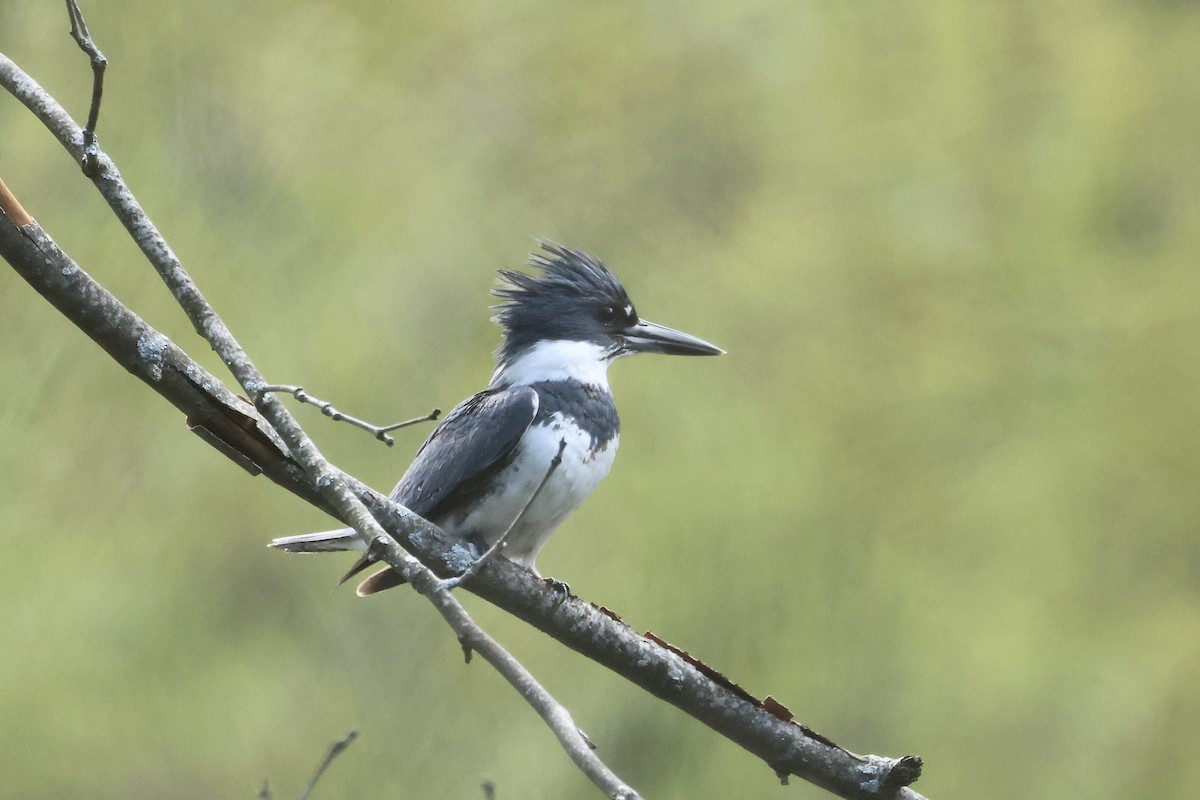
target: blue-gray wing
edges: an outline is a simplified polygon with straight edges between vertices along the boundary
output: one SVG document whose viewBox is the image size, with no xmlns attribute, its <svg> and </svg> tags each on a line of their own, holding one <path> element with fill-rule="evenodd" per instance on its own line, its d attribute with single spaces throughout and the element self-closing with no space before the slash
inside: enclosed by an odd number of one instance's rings
<svg viewBox="0 0 1200 800">
<path fill-rule="evenodd" d="M 392 498 L 425 518 L 437 517 L 441 509 L 466 495 L 485 482 L 510 461 L 521 438 L 534 419 L 539 403 L 536 391 L 529 387 L 517 387 L 510 389 L 484 391 L 469 398 L 457 406 L 434 431 L 419 450 L 414 460 L 391 494 Z"/>
</svg>

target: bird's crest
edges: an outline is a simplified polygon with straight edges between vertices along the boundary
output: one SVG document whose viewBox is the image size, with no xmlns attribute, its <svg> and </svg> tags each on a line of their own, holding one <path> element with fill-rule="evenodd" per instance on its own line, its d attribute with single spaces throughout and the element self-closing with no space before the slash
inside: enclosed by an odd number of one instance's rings
<svg viewBox="0 0 1200 800">
<path fill-rule="evenodd" d="M 493 320 L 504 330 L 504 341 L 497 353 L 498 361 L 503 363 L 526 346 L 549 335 L 561 335 L 563 339 L 582 335 L 592 323 L 595 311 L 611 308 L 622 317 L 636 321 L 636 314 L 622 284 L 604 263 L 582 251 L 539 238 L 540 252 L 532 253 L 527 263 L 539 273 L 526 273 L 510 270 L 498 270 L 502 283 L 492 293 L 506 302 L 496 305 Z"/>
</svg>

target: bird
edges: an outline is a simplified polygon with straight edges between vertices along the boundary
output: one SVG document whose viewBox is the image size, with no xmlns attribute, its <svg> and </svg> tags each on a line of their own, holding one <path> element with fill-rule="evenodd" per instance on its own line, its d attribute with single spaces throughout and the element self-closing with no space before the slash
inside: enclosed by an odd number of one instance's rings
<svg viewBox="0 0 1200 800">
<path fill-rule="evenodd" d="M 594 491 L 612 467 L 620 437 L 620 422 L 606 371 L 615 360 L 641 353 L 693 356 L 721 355 L 726 351 L 692 335 L 641 319 L 621 282 L 603 262 L 578 249 L 539 239 L 539 249 L 527 259 L 534 273 L 499 269 L 500 285 L 492 293 L 501 300 L 493 319 L 502 329 L 502 341 L 495 353 L 495 369 L 487 388 L 457 405 L 427 438 L 389 497 L 457 537 L 468 540 L 480 554 L 501 541 L 500 554 L 539 576 L 534 561 L 556 528 Z M 270 547 L 300 553 L 355 550 L 364 553 L 342 581 L 372 565 L 359 536 L 350 528 L 273 539 Z M 364 597 L 405 582 L 399 573 L 387 566 L 361 582 L 356 593 Z"/>
</svg>

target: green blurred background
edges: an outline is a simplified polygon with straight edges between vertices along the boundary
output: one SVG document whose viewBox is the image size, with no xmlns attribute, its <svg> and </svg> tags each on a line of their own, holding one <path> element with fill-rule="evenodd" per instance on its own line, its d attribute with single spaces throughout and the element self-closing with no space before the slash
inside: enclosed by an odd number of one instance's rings
<svg viewBox="0 0 1200 800">
<path fill-rule="evenodd" d="M 383 422 L 449 406 L 487 382 L 497 335 L 486 310 L 495 266 L 519 266 L 539 234 L 585 248 L 615 267 L 646 317 L 710 338 L 730 351 L 722 360 L 636 359 L 612 369 L 624 425 L 622 453 L 608 482 L 559 532 L 538 563 L 581 595 L 684 647 L 854 751 L 925 757 L 919 789 L 934 798 L 1193 798 L 1200 775 L 1200 424 L 1200 270 L 1200 8 L 1190 3 L 618 3 L 120 2 L 84 6 L 109 61 L 100 140 L 208 295 L 273 381 L 301 383 L 350 412 Z M 500 799 L 594 796 L 535 715 L 480 661 L 465 667 L 457 643 L 427 604 L 404 590 L 363 602 L 333 585 L 348 559 L 287 557 L 264 548 L 268 537 L 327 526 L 328 520 L 262 479 L 251 479 L 187 432 L 180 415 L 116 366 L 10 272 L 0 270 L 0 486 L 0 797 L 250 798 L 268 777 L 280 798 L 294 797 L 327 745 L 353 727 L 362 735 L 324 778 L 316 798 L 479 797 L 490 779 Z M 809 785 L 780 786 L 764 765 L 687 717 L 468 595 L 468 607 L 566 703 L 619 774 L 651 798 L 827 796 Z M 216 372 L 217 365 L 80 171 L 31 115 L 0 95 L 0 174 L 53 236 L 97 278 Z M 0 47 L 83 119 L 91 81 L 60 2 L 0 3 Z M 425 432 L 409 433 L 391 450 L 306 408 L 298 412 L 335 462 L 381 489 L 390 489 Z"/>
</svg>

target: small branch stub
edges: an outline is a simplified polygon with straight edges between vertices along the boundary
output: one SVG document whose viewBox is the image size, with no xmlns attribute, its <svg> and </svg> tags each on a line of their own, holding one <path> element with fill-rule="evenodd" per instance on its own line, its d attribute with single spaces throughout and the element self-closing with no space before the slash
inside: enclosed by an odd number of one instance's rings
<svg viewBox="0 0 1200 800">
<path fill-rule="evenodd" d="M 70 34 L 79 46 L 89 57 L 93 74 L 93 89 L 87 122 L 82 133 L 84 149 L 80 165 L 87 176 L 94 177 L 97 171 L 99 150 L 95 135 L 103 92 L 104 76 L 108 61 L 92 40 L 90 32 L 76 0 L 66 0 L 71 26 Z"/>
<path fill-rule="evenodd" d="M 923 761 L 919 756 L 911 755 L 902 757 L 894 762 L 884 781 L 884 787 L 894 789 L 911 785 L 920 777 L 923 766 Z"/>
</svg>

